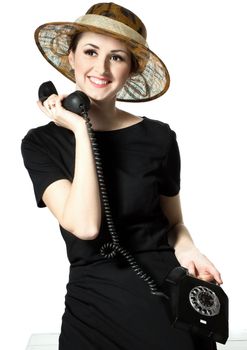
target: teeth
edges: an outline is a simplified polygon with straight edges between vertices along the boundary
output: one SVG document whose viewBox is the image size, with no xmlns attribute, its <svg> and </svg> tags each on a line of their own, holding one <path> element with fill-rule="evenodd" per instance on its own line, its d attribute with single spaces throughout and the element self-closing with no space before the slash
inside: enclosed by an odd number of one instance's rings
<svg viewBox="0 0 247 350">
<path fill-rule="evenodd" d="M 94 77 L 90 77 L 90 80 L 94 83 L 100 85 L 104 85 L 108 84 L 108 81 L 98 79 Z"/>
</svg>

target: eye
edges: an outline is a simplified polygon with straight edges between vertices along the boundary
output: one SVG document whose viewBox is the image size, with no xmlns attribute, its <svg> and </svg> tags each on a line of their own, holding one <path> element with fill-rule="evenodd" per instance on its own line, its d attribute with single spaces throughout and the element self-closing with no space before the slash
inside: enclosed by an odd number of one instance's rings
<svg viewBox="0 0 247 350">
<path fill-rule="evenodd" d="M 92 56 L 96 56 L 97 52 L 96 51 L 92 49 L 87 49 L 89 50 L 85 50 L 84 53 L 87 55 Z"/>
<path fill-rule="evenodd" d="M 124 61 L 124 58 L 122 56 L 118 55 L 112 55 L 111 58 L 113 61 L 120 61 L 118 62 Z"/>
</svg>

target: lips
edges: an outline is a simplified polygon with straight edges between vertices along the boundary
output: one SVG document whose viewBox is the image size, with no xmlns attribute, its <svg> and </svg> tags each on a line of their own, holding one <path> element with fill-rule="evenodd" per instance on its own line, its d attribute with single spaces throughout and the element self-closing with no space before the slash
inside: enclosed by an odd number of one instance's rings
<svg viewBox="0 0 247 350">
<path fill-rule="evenodd" d="M 106 78 L 94 77 L 95 76 L 90 76 L 88 77 L 91 83 L 95 86 L 99 87 L 103 87 L 109 84 L 110 83 L 112 82 Z"/>
</svg>

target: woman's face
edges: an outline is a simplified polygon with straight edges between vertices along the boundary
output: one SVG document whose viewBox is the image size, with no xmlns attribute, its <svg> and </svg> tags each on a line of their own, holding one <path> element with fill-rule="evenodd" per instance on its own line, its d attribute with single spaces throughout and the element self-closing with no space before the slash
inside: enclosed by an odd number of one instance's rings
<svg viewBox="0 0 247 350">
<path fill-rule="evenodd" d="M 75 76 L 77 88 L 87 94 L 91 99 L 99 101 L 115 99 L 117 93 L 123 86 L 130 75 L 131 67 L 131 55 L 127 47 L 123 42 L 105 35 L 93 33 L 94 32 L 84 32 L 78 42 L 75 52 L 70 52 L 69 59 L 71 65 L 75 72 Z"/>
</svg>

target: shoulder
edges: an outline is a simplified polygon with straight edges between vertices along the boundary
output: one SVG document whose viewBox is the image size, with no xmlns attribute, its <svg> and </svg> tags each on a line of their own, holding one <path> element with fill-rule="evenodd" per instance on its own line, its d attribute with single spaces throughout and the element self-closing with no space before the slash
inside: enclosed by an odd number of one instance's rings
<svg viewBox="0 0 247 350">
<path fill-rule="evenodd" d="M 47 124 L 30 129 L 24 136 L 22 140 L 24 141 L 33 140 L 37 140 L 41 138 L 46 138 L 50 136 L 57 137 L 63 134 L 65 130 L 69 131 L 69 130 L 58 126 L 53 122 L 52 121 Z"/>
<path fill-rule="evenodd" d="M 175 134 L 174 130 L 172 130 L 169 124 L 157 119 L 149 118 L 147 118 L 150 124 L 150 126 L 152 126 L 154 131 L 162 133 L 163 135 L 172 136 Z"/>
<path fill-rule="evenodd" d="M 37 145 L 35 146 L 42 145 L 43 148 L 46 144 L 48 146 L 56 142 L 61 141 L 66 138 L 73 136 L 73 132 L 69 130 L 58 126 L 53 122 L 52 121 L 47 124 L 30 129 L 24 136 L 22 139 L 22 144 L 29 143 Z"/>
<path fill-rule="evenodd" d="M 49 134 L 50 134 L 53 128 L 53 124 L 55 123 L 50 122 L 50 123 L 30 129 L 28 131 L 24 136 L 22 139 L 22 142 L 26 142 L 38 140 L 40 138 L 44 137 Z"/>
<path fill-rule="evenodd" d="M 157 119 L 146 118 L 148 127 L 148 132 L 152 139 L 160 145 L 161 149 L 165 151 L 169 148 L 170 144 L 174 141 L 176 141 L 176 135 L 175 131 L 171 128 L 169 124 Z"/>
</svg>

